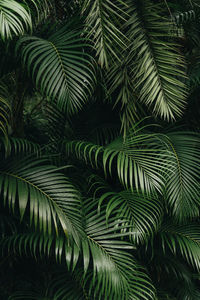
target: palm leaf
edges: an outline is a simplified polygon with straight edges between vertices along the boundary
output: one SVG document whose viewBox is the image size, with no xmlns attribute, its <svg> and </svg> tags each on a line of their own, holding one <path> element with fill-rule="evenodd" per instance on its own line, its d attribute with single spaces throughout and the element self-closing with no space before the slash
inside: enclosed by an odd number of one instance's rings
<svg viewBox="0 0 200 300">
<path fill-rule="evenodd" d="M 84 204 L 85 214 L 85 228 L 87 236 L 88 244 L 83 253 L 85 265 L 89 263 L 87 257 L 90 250 L 93 263 L 93 275 L 90 281 L 89 295 L 93 292 L 94 298 L 103 299 L 133 299 L 137 300 L 148 299 L 153 299 L 154 295 L 154 289 L 148 276 L 129 252 L 133 247 L 132 245 L 124 241 L 119 239 L 128 234 L 126 232 L 122 234 L 121 229 L 125 229 L 128 225 L 123 225 L 123 221 L 118 218 L 110 218 L 107 222 L 105 216 L 105 206 L 98 215 L 96 211 L 98 199 L 91 201 L 91 199 L 87 199 Z"/>
<path fill-rule="evenodd" d="M 138 123 L 136 125 L 124 142 L 121 136 L 106 147 L 98 146 L 90 143 L 78 141 L 74 141 L 66 143 L 66 151 L 68 155 L 72 153 L 76 155 L 78 159 L 83 159 L 94 167 L 98 167 L 103 166 L 106 175 L 108 171 L 111 175 L 115 167 L 116 168 L 118 177 L 122 184 L 127 188 L 136 189 L 148 193 L 159 191 L 160 193 L 162 191 L 164 183 L 164 179 L 163 172 L 167 170 L 167 166 L 169 171 L 171 167 L 166 165 L 166 161 L 168 154 L 166 150 L 165 139 L 161 134 L 153 134 L 141 133 L 143 128 L 138 129 Z"/>
<path fill-rule="evenodd" d="M 91 56 L 88 55 L 86 47 L 88 46 L 84 38 L 80 38 L 81 31 L 73 28 L 74 24 L 73 24 L 64 27 L 46 40 L 32 36 L 28 36 L 22 37 L 19 41 L 16 49 L 20 52 L 23 62 L 35 82 L 37 87 L 41 90 L 42 94 L 48 96 L 55 101 L 56 98 L 59 106 L 70 113 L 78 111 L 87 100 L 87 96 L 91 94 L 94 82 L 94 73 L 91 61 Z"/>
<path fill-rule="evenodd" d="M 120 112 L 121 120 L 121 130 L 123 133 L 123 135 L 125 138 L 128 132 L 135 124 L 139 119 L 139 103 L 137 95 L 133 84 L 132 83 L 129 64 L 131 63 L 124 58 L 123 64 L 113 64 L 108 73 L 108 80 L 109 90 L 110 94 L 114 96 L 114 107 L 121 103 L 121 114 Z"/>
<path fill-rule="evenodd" d="M 157 231 L 160 226 L 163 210 L 161 201 L 156 198 L 151 197 L 140 194 L 135 191 L 128 191 L 114 192 L 109 192 L 102 194 L 99 200 L 99 206 L 101 206 L 102 202 L 106 202 L 106 216 L 108 219 L 111 213 L 117 209 L 117 216 L 121 219 L 127 220 L 127 224 L 131 227 L 129 229 L 130 235 L 130 239 L 135 243 L 143 243 L 152 235 Z"/>
<path fill-rule="evenodd" d="M 121 30 L 121 23 L 124 23 L 125 17 L 127 17 L 125 13 L 126 4 L 124 1 L 118 0 L 113 1 L 107 0 L 106 1 L 96 0 L 91 2 L 90 0 L 85 0 L 83 7 L 83 13 L 86 17 L 85 21 L 86 25 L 86 31 L 88 32 L 88 36 L 94 41 L 94 47 L 96 51 L 96 55 L 98 58 L 98 63 L 102 66 L 108 68 L 112 59 L 116 59 L 120 61 L 120 57 L 121 51 L 125 48 L 124 37 Z"/>
<path fill-rule="evenodd" d="M 199 193 L 200 189 L 199 182 L 200 175 L 199 160 L 199 150 L 200 142 L 198 134 L 190 132 L 173 132 L 168 134 L 168 142 L 172 160 L 171 167 L 171 172 L 168 173 L 166 177 L 166 195 L 168 203 L 173 215 L 177 220 L 182 221 L 189 218 L 191 219 L 194 217 L 199 216 Z"/>
<path fill-rule="evenodd" d="M 0 3 L 0 35 L 2 39 L 3 40 L 12 39 L 14 35 L 15 36 L 23 34 L 25 30 L 31 29 L 32 27 L 32 23 L 31 16 L 26 5 L 23 5 L 14 0 L 1 0 Z"/>
<path fill-rule="evenodd" d="M 164 224 L 160 230 L 158 234 L 158 236 L 161 240 L 162 244 L 162 249 L 164 252 L 168 249 L 175 255 L 180 255 L 195 269 L 199 271 L 200 267 L 200 246 L 199 229 L 199 225 L 194 224 L 180 225 L 175 225 L 171 223 L 172 224 Z"/>
<path fill-rule="evenodd" d="M 129 12 L 130 18 L 127 24 L 129 29 L 127 34 L 131 42 L 129 48 L 129 59 L 132 70 L 132 82 L 138 92 L 139 100 L 147 106 L 153 108 L 153 113 L 167 120 L 172 120 L 181 116 L 184 110 L 186 102 L 187 89 L 184 82 L 186 77 L 184 69 L 185 69 L 183 58 L 179 52 L 179 45 L 172 40 L 170 34 L 170 29 L 173 25 L 167 17 L 163 17 L 168 13 L 164 3 L 154 4 L 153 1 L 133 1 L 129 2 Z"/>
<path fill-rule="evenodd" d="M 44 160 L 40 159 L 34 160 L 30 158 L 22 161 L 6 163 L 2 164 L 0 173 L 1 191 L 3 198 L 4 205 L 8 205 L 11 210 L 15 213 L 16 206 L 19 206 L 19 211 L 21 220 L 23 219 L 24 215 L 28 213 L 30 220 L 30 224 L 34 224 L 34 226 L 44 233 L 48 232 L 51 233 L 53 229 L 58 234 L 60 229 L 69 237 L 73 237 L 77 243 L 79 239 L 77 231 L 80 227 L 78 215 L 80 202 L 79 193 L 66 177 L 62 174 L 58 172 L 56 166 L 44 165 Z"/>
<path fill-rule="evenodd" d="M 2 153 L 5 153 L 5 156 L 12 155 L 28 154 L 34 154 L 38 157 L 41 152 L 41 150 L 39 145 L 35 143 L 25 139 L 19 138 L 9 137 L 9 139 L 2 138 L 0 141 L 1 142 L 0 147 L 3 151 Z"/>
<path fill-rule="evenodd" d="M 50 257 L 54 256 L 58 263 L 65 262 L 70 270 L 75 270 L 82 251 L 83 265 L 82 273 L 80 280 L 83 294 L 88 293 L 89 297 L 96 299 L 129 299 L 141 300 L 146 299 L 154 299 L 154 289 L 149 278 L 142 267 L 140 267 L 133 257 L 128 251 L 134 247 L 131 244 L 120 239 L 128 233 L 120 233 L 120 229 L 127 228 L 123 225 L 121 226 L 118 218 L 111 219 L 107 223 L 104 210 L 99 215 L 94 208 L 97 206 L 97 201 L 92 203 L 90 198 L 84 204 L 85 219 L 84 226 L 86 235 L 82 234 L 81 243 L 81 249 L 74 244 L 70 246 L 67 239 L 61 236 L 50 236 L 46 234 L 31 233 L 21 234 L 16 234 L 6 237 L 1 240 L 1 246 L 3 251 L 13 251 L 22 257 L 31 255 L 36 258 L 40 256 Z M 71 297 L 76 294 L 67 286 L 63 286 L 54 293 L 56 300 L 65 293 Z M 92 277 L 88 268 L 93 265 Z"/>
<path fill-rule="evenodd" d="M 29 9 L 30 12 L 32 16 L 37 16 L 37 22 L 40 22 L 48 16 L 52 5 L 51 2 L 51 0 L 26 0 L 26 4 L 28 5 Z"/>
</svg>

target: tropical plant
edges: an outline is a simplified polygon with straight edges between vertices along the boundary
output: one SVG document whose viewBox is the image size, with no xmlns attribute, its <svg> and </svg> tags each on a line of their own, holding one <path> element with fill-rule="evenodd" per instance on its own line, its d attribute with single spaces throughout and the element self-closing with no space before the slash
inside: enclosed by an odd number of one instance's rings
<svg viewBox="0 0 200 300">
<path fill-rule="evenodd" d="M 92 299 L 104 300 L 199 300 L 200 262 L 200 201 L 199 192 L 200 162 L 199 113 L 198 102 L 200 74 L 199 63 L 200 42 L 199 24 L 200 0 L 119 0 L 71 1 L 53 0 L 0 0 L 0 159 L 0 299 L 19 300 L 69 300 Z"/>
</svg>

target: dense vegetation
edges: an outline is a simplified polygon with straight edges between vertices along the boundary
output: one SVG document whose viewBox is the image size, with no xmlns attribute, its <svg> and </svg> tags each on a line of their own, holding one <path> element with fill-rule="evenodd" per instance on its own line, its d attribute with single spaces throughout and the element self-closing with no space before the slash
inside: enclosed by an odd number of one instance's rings
<svg viewBox="0 0 200 300">
<path fill-rule="evenodd" d="M 12 300 L 79 300 L 83 299 L 120 300 L 200 300 L 200 198 L 199 194 L 200 154 L 199 122 L 200 68 L 200 0 L 10 0 L 0 0 L 0 148 L 0 298 Z"/>
</svg>

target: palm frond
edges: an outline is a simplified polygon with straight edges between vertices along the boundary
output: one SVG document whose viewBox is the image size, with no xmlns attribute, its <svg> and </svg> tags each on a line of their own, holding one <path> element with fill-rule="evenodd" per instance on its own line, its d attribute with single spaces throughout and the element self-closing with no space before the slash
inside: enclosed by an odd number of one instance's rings
<svg viewBox="0 0 200 300">
<path fill-rule="evenodd" d="M 105 211 L 104 207 L 98 214 L 96 208 L 98 203 L 98 199 L 91 201 L 91 199 L 87 199 L 84 205 L 85 213 L 85 226 L 88 242 L 87 247 L 83 248 L 84 264 L 88 265 L 88 260 L 87 258 L 90 251 L 91 253 L 93 264 L 93 276 L 90 282 L 89 295 L 93 291 L 94 298 L 98 297 L 98 299 L 142 299 L 153 299 L 154 295 L 154 289 L 149 278 L 143 269 L 139 265 L 133 256 L 129 253 L 129 249 L 133 249 L 133 245 L 120 239 L 130 233 L 119 232 L 127 227 L 127 225 L 123 225 L 123 222 L 117 217 L 110 218 L 106 222 Z"/>
<path fill-rule="evenodd" d="M 32 15 L 34 21 L 40 22 L 44 19 L 49 15 L 50 9 L 52 5 L 51 0 L 26 0 L 26 4 L 27 4 L 31 15 Z M 35 17 L 36 15 L 37 19 L 33 17 Z"/>
<path fill-rule="evenodd" d="M 175 225 L 171 223 L 169 224 L 164 224 L 159 231 L 158 236 L 161 240 L 162 245 L 162 249 L 164 252 L 168 249 L 175 255 L 181 255 L 194 269 L 199 271 L 200 267 L 200 250 L 199 225 L 193 224 L 193 223 L 185 225 Z"/>
<path fill-rule="evenodd" d="M 102 194 L 99 200 L 99 206 L 101 206 L 102 202 L 106 202 L 106 217 L 109 218 L 113 211 L 117 209 L 117 216 L 121 219 L 127 220 L 126 223 L 131 227 L 127 230 L 130 232 L 130 239 L 135 243 L 143 243 L 152 235 L 157 231 L 160 225 L 163 212 L 162 202 L 159 199 L 137 193 L 136 191 L 128 191 L 114 192 L 109 192 Z"/>
<path fill-rule="evenodd" d="M 111 175 L 115 167 L 117 170 L 117 174 L 120 181 L 126 188 L 137 189 L 150 194 L 151 192 L 162 191 L 164 183 L 164 178 L 163 173 L 167 167 L 166 158 L 168 154 L 164 149 L 166 150 L 165 141 L 161 134 L 154 134 L 142 133 L 143 128 L 138 129 L 138 124 L 137 124 L 127 137 L 124 142 L 121 136 L 105 147 L 95 145 L 90 143 L 78 141 L 74 141 L 66 143 L 66 152 L 75 154 L 78 159 L 83 159 L 88 162 L 93 166 L 100 167 L 102 164 L 106 175 L 108 171 Z"/>
<path fill-rule="evenodd" d="M 17 36 L 22 34 L 27 30 L 31 29 L 32 27 L 32 22 L 30 12 L 29 13 L 28 8 L 24 3 L 23 5 L 14 0 L 2 0 L 0 3 L 0 35 L 3 41 L 14 38 L 13 37 L 13 36 Z"/>
<path fill-rule="evenodd" d="M 55 101 L 57 98 L 57 102 L 61 109 L 71 113 L 78 111 L 87 100 L 88 95 L 90 95 L 94 84 L 94 70 L 91 61 L 91 56 L 87 52 L 88 45 L 86 40 L 80 37 L 82 31 L 74 29 L 73 24 L 69 25 L 62 28 L 46 40 L 32 36 L 25 36 L 20 39 L 17 46 L 16 51 L 20 52 L 23 62 L 35 82 L 37 87 L 41 90 L 42 94 L 48 96 Z"/>
<path fill-rule="evenodd" d="M 27 154 L 31 154 L 31 153 L 37 156 L 41 153 L 41 150 L 39 145 L 28 140 L 20 138 L 9 137 L 9 139 L 5 139 L 5 138 L 0 139 L 0 149 L 2 149 L 2 155 L 4 152 L 5 156 L 14 155 Z"/>
<path fill-rule="evenodd" d="M 126 8 L 126 4 L 125 1 L 117 0 L 113 1 L 105 0 L 107 1 L 96 0 L 91 2 L 90 0 L 84 0 L 83 11 L 84 16 L 86 16 L 85 20 L 86 26 L 86 32 L 88 32 L 88 37 L 94 41 L 94 47 L 96 51 L 96 55 L 98 58 L 98 63 L 101 65 L 99 66 L 108 68 L 112 60 L 116 59 L 120 62 L 121 51 L 126 47 L 124 41 L 124 36 L 121 30 L 121 23 L 123 24 L 127 16 L 125 12 Z"/>
<path fill-rule="evenodd" d="M 17 206 L 18 206 L 21 220 L 23 219 L 25 213 L 29 215 L 30 223 L 44 233 L 53 231 L 59 233 L 60 229 L 69 237 L 73 237 L 78 244 L 79 239 L 77 231 L 80 229 L 80 220 L 78 216 L 80 201 L 80 197 L 79 193 L 70 181 L 62 174 L 57 171 L 57 167 L 44 164 L 44 159 L 33 160 L 29 158 L 25 160 L 14 162 L 15 161 L 6 162 L 1 165 L 0 179 L 1 185 L 1 194 L 3 197 L 3 203 L 8 206 L 13 213 L 15 212 Z"/>
<path fill-rule="evenodd" d="M 183 221 L 189 218 L 191 219 L 194 217 L 199 216 L 199 193 L 200 189 L 199 180 L 200 175 L 199 160 L 199 152 L 200 140 L 198 134 L 190 132 L 174 132 L 167 134 L 168 138 L 168 143 L 171 155 L 171 172 L 168 173 L 166 177 L 166 195 L 168 203 L 174 217 L 178 220 Z"/>
<path fill-rule="evenodd" d="M 128 36 L 131 42 L 129 48 L 129 59 L 132 70 L 132 82 L 138 92 L 139 100 L 147 106 L 153 108 L 153 113 L 161 117 L 166 120 L 173 120 L 182 115 L 186 104 L 187 89 L 185 83 L 186 79 L 185 64 L 183 58 L 179 52 L 179 45 L 171 39 L 170 33 L 170 29 L 173 25 L 168 18 L 164 17 L 166 8 L 164 2 L 158 4 L 154 4 L 153 1 L 133 1 L 129 2 L 129 12 L 130 18 L 126 25 L 129 27 Z"/>
<path fill-rule="evenodd" d="M 109 90 L 110 94 L 113 94 L 116 98 L 114 102 L 114 107 L 119 103 L 121 106 L 121 130 L 123 133 L 123 135 L 125 138 L 130 128 L 134 126 L 136 122 L 140 119 L 138 112 L 139 101 L 131 79 L 130 72 L 129 62 L 126 63 L 126 58 L 124 58 L 123 64 L 113 64 L 108 73 L 108 83 L 110 87 Z"/>
</svg>

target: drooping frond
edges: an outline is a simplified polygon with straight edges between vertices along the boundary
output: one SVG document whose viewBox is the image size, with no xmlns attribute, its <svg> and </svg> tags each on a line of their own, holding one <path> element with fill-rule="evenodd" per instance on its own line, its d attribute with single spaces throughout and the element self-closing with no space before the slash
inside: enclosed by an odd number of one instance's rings
<svg viewBox="0 0 200 300">
<path fill-rule="evenodd" d="M 184 110 L 186 102 L 187 89 L 185 84 L 186 78 L 185 68 L 183 58 L 179 51 L 180 45 L 177 44 L 171 37 L 170 29 L 173 25 L 167 16 L 168 12 L 163 0 L 160 4 L 156 4 L 149 0 L 139 1 L 129 1 L 129 12 L 130 18 L 127 23 L 128 29 L 128 36 L 130 40 L 129 53 L 129 59 L 132 70 L 132 83 L 138 92 L 139 100 L 148 107 L 152 107 L 154 114 L 159 116 L 166 120 L 173 120 L 181 116 Z"/>
<path fill-rule="evenodd" d="M 109 192 L 102 194 L 99 200 L 100 207 L 102 203 L 106 203 L 106 215 L 107 219 L 114 210 L 118 209 L 117 215 L 120 219 L 124 219 L 128 225 L 130 225 L 129 231 L 130 233 L 130 239 L 135 243 L 142 243 L 146 241 L 149 237 L 149 236 L 154 234 L 158 229 L 160 225 L 163 212 L 162 204 L 160 200 L 152 197 L 140 194 L 135 191 L 127 191 L 116 192 Z"/>
<path fill-rule="evenodd" d="M 183 221 L 187 219 L 199 216 L 199 193 L 200 189 L 199 180 L 200 173 L 199 160 L 200 153 L 199 149 L 200 145 L 200 140 L 198 134 L 190 132 L 174 132 L 167 134 L 168 138 L 168 143 L 171 156 L 171 172 L 166 173 L 166 193 L 167 201 L 174 217 L 179 221 Z"/>
<path fill-rule="evenodd" d="M 124 23 L 126 16 L 125 11 L 126 5 L 125 1 L 117 0 L 112 1 L 108 0 L 103 1 L 99 0 L 89 1 L 91 0 L 85 0 L 83 7 L 83 15 L 86 16 L 85 20 L 86 26 L 86 30 L 90 39 L 94 41 L 94 47 L 96 51 L 96 55 L 98 58 L 98 63 L 101 65 L 99 66 L 108 68 L 110 65 L 112 60 L 116 59 L 120 61 L 121 52 L 126 46 L 123 35 L 121 29 L 121 23 Z"/>
<path fill-rule="evenodd" d="M 0 3 L 0 35 L 3 41 L 4 40 L 11 39 L 14 37 L 12 36 L 17 36 L 24 33 L 25 30 L 28 30 L 32 28 L 32 22 L 30 13 L 26 4 L 21 4 L 18 2 L 14 0 L 1 0 Z"/>
<path fill-rule="evenodd" d="M 4 205 L 8 205 L 13 214 L 18 206 L 19 208 L 20 218 L 23 219 L 24 215 L 28 213 L 30 220 L 30 224 L 32 224 L 41 231 L 45 233 L 60 232 L 60 228 L 69 238 L 71 237 L 78 243 L 79 239 L 77 231 L 80 229 L 79 209 L 80 203 L 80 195 L 71 182 L 62 174 L 57 171 L 57 167 L 44 164 L 44 159 L 33 160 L 29 158 L 30 159 L 6 162 L 1 164 L 0 179 L 1 193 Z"/>
<path fill-rule="evenodd" d="M 17 46 L 17 51 L 20 51 L 24 66 L 26 66 L 28 71 L 31 75 L 37 86 L 41 91 L 43 95 L 49 96 L 53 100 L 57 99 L 57 102 L 61 109 L 71 113 L 77 112 L 87 100 L 88 95 L 91 93 L 95 79 L 94 78 L 94 71 L 91 61 L 91 57 L 87 52 L 87 43 L 85 39 L 80 37 L 82 31 L 74 29 L 74 24 L 66 26 L 58 31 L 46 40 L 32 36 L 25 36 L 20 39 Z"/>
<path fill-rule="evenodd" d="M 85 215 L 85 228 L 87 236 L 88 244 L 83 247 L 84 264 L 87 265 L 89 252 L 91 252 L 91 255 L 93 263 L 93 276 L 90 282 L 89 294 L 93 293 L 93 298 L 104 299 L 133 299 L 137 300 L 148 299 L 153 299 L 154 293 L 154 288 L 152 285 L 150 280 L 145 272 L 138 264 L 134 257 L 128 251 L 134 248 L 130 243 L 123 241 L 122 237 L 128 234 L 127 232 L 123 233 L 120 229 L 125 229 L 127 225 L 123 225 L 123 223 L 117 216 L 106 221 L 105 212 L 105 207 L 97 214 L 97 209 L 98 199 L 92 201 L 89 199 L 84 203 Z"/>
<path fill-rule="evenodd" d="M 127 227 L 121 223 L 118 217 L 113 218 L 106 221 L 104 209 L 98 215 L 97 208 L 98 200 L 91 202 L 91 199 L 87 199 L 84 203 L 84 228 L 85 234 L 82 234 L 80 241 L 80 248 L 75 244 L 70 245 L 67 239 L 61 236 L 52 236 L 45 234 L 32 233 L 20 234 L 16 234 L 6 237 L 1 240 L 1 247 L 3 251 L 12 252 L 13 251 L 22 257 L 24 256 L 43 257 L 55 257 L 58 263 L 66 263 L 70 272 L 76 272 L 77 262 L 79 261 L 79 267 L 81 256 L 83 264 L 82 273 L 80 279 L 80 283 L 88 295 L 93 299 L 104 299 L 111 300 L 121 299 L 125 300 L 132 299 L 139 300 L 154 299 L 154 288 L 145 270 L 137 262 L 130 252 L 135 247 L 122 239 L 127 233 L 119 232 Z M 64 286 L 60 290 L 61 296 L 64 292 L 75 294 Z M 59 290 L 53 293 L 59 298 Z"/>
<path fill-rule="evenodd" d="M 0 139 L 0 149 L 3 150 L 2 153 L 3 155 L 3 152 L 5 156 L 12 155 L 19 155 L 23 153 L 24 154 L 30 154 L 39 155 L 40 151 L 41 150 L 39 145 L 25 139 L 19 138 L 9 137 L 9 139 L 5 139 L 5 138 Z"/>
<path fill-rule="evenodd" d="M 200 229 L 199 225 L 194 224 L 180 225 L 170 223 L 168 224 L 164 224 L 161 228 L 158 234 L 158 237 L 161 241 L 162 249 L 164 253 L 167 249 L 171 251 L 174 255 L 181 256 L 196 270 L 200 271 L 200 246 L 199 229 Z"/>
<path fill-rule="evenodd" d="M 135 88 L 132 82 L 130 74 L 130 62 L 127 62 L 125 57 L 122 64 L 113 64 L 108 73 L 108 78 L 109 90 L 110 94 L 113 94 L 114 100 L 114 107 L 118 104 L 121 105 L 121 110 L 120 114 L 121 118 L 121 130 L 123 133 L 123 135 L 125 138 L 130 128 L 134 126 L 136 122 L 140 119 L 138 112 L 138 98 L 136 94 Z"/>
<path fill-rule="evenodd" d="M 32 17 L 37 17 L 37 19 L 35 18 L 36 23 L 41 21 L 47 17 L 51 8 L 52 5 L 51 0 L 26 0 L 26 4 L 28 5 L 30 13 L 31 13 Z"/>
<path fill-rule="evenodd" d="M 153 192 L 157 191 L 161 192 L 163 187 L 164 181 L 163 173 L 167 168 L 166 160 L 168 153 L 164 149 L 165 139 L 159 134 L 155 134 L 141 133 L 142 127 L 138 131 L 137 125 L 124 142 L 121 136 L 105 147 L 99 146 L 90 143 L 78 141 L 74 141 L 66 143 L 66 150 L 68 154 L 72 153 L 76 155 L 78 159 L 83 159 L 88 162 L 93 166 L 99 167 L 103 165 L 105 173 L 109 172 L 111 174 L 116 167 L 118 178 L 125 187 L 145 191 L 147 194 Z"/>
</svg>

